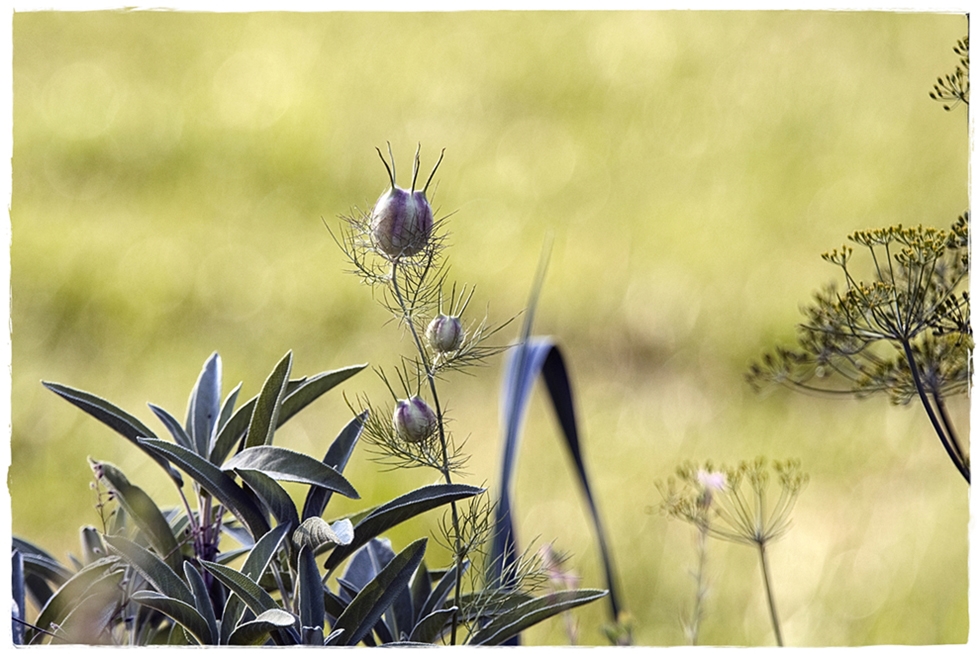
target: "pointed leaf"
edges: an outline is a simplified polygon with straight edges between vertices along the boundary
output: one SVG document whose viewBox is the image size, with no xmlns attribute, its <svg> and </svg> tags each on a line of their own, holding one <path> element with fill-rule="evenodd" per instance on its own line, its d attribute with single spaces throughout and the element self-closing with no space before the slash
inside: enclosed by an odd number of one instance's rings
<svg viewBox="0 0 980 654">
<path fill-rule="evenodd" d="M 240 382 L 229 394 L 222 405 L 217 424 L 215 428 L 215 437 L 227 423 L 233 415 L 236 401 L 242 387 L 242 383 Z"/>
<path fill-rule="evenodd" d="M 368 364 L 360 364 L 336 370 L 321 373 L 303 381 L 294 389 L 287 389 L 287 394 L 283 401 L 278 422 L 279 426 L 328 391 L 359 372 L 365 368 Z"/>
<path fill-rule="evenodd" d="M 257 470 L 234 470 L 255 493 L 259 497 L 275 518 L 278 524 L 284 524 L 293 527 L 299 524 L 298 512 L 289 494 L 269 476 Z"/>
<path fill-rule="evenodd" d="M 258 582 L 281 545 L 283 540 L 289 529 L 289 524 L 279 524 L 260 538 L 251 549 L 240 571 L 254 582 Z M 233 630 L 243 615 L 245 606 L 237 595 L 232 594 L 228 598 L 222 613 L 221 630 L 221 643 L 227 643 Z"/>
<path fill-rule="evenodd" d="M 141 443 L 141 439 L 146 440 L 159 440 L 154 433 L 141 423 L 138 419 L 100 397 L 86 392 L 55 383 L 42 381 L 42 385 L 102 422 L 141 448 L 155 461 L 165 469 L 178 486 L 183 486 L 183 481 L 179 473 L 171 467 L 167 460 Z"/>
<path fill-rule="evenodd" d="M 209 638 L 207 642 L 202 644 L 218 645 L 219 631 L 209 592 L 202 576 L 198 571 L 189 561 L 184 561 L 184 574 L 189 584 L 195 599 L 195 608 L 208 626 Z"/>
<path fill-rule="evenodd" d="M 269 530 L 267 521 L 248 494 L 220 469 L 195 453 L 165 441 L 157 440 L 138 439 L 141 444 L 171 461 L 190 475 L 210 493 L 235 514 L 250 531 L 255 538 Z"/>
<path fill-rule="evenodd" d="M 258 615 L 267 610 L 279 608 L 276 602 L 268 592 L 247 576 L 235 569 L 208 561 L 201 561 L 201 564 L 223 584 L 239 597 L 254 614 Z"/>
<path fill-rule="evenodd" d="M 206 458 L 209 454 L 212 435 L 220 413 L 221 358 L 215 351 L 205 363 L 189 399 L 186 430 L 194 446 L 194 451 L 201 456 Z"/>
<path fill-rule="evenodd" d="M 278 422 L 278 418 L 281 406 L 286 393 L 286 387 L 292 362 L 292 351 L 289 351 L 279 362 L 265 382 L 256 402 L 248 428 L 245 443 L 245 449 L 261 445 L 271 445 Z"/>
<path fill-rule="evenodd" d="M 117 573 L 110 572 L 119 562 L 119 557 L 111 556 L 102 559 L 91 565 L 84 567 L 58 588 L 51 596 L 48 601 L 42 608 L 34 623 L 40 629 L 49 630 L 52 624 L 61 624 L 66 616 L 85 598 L 90 589 L 97 585 L 100 580 Z"/>
<path fill-rule="evenodd" d="M 455 587 L 457 574 L 457 567 L 454 565 L 440 580 L 419 610 L 419 614 L 424 616 L 443 608 L 447 601 L 449 595 Z M 464 560 L 463 565 L 463 574 L 467 571 L 470 564 L 468 560 Z"/>
<path fill-rule="evenodd" d="M 193 605 L 170 597 L 164 594 L 154 591 L 143 590 L 133 593 L 132 600 L 161 612 L 170 617 L 182 626 L 202 645 L 211 645 L 216 644 L 212 639 L 212 635 L 209 625 Z"/>
<path fill-rule="evenodd" d="M 193 450 L 194 446 L 189 436 L 177 419 L 164 409 L 151 403 L 147 404 L 151 410 L 161 421 L 171 434 L 175 443 L 188 449 Z"/>
<path fill-rule="evenodd" d="M 418 622 L 409 636 L 409 640 L 413 642 L 420 642 L 434 644 L 451 623 L 452 617 L 457 610 L 456 608 L 447 608 L 438 610 L 428 614 Z"/>
<path fill-rule="evenodd" d="M 167 596 L 181 601 L 189 605 L 194 606 L 194 597 L 190 590 L 181 578 L 162 560 L 150 551 L 124 537 L 105 535 L 105 539 L 107 544 L 140 572 L 143 577 L 160 592 Z"/>
<path fill-rule="evenodd" d="M 483 645 L 494 646 L 499 645 L 531 626 L 541 621 L 570 609 L 596 600 L 608 594 L 607 591 L 583 589 L 557 592 L 528 601 L 493 619 L 470 638 L 468 645 Z"/>
<path fill-rule="evenodd" d="M 348 546 L 338 546 L 329 556 L 324 565 L 327 570 L 333 569 L 348 556 L 373 538 L 383 533 L 388 529 L 415 516 L 437 507 L 478 495 L 486 490 L 479 487 L 459 484 L 439 484 L 419 488 L 376 508 L 355 526 L 353 540 Z"/>
<path fill-rule="evenodd" d="M 363 369 L 366 364 L 322 373 L 311 379 L 290 380 L 286 386 L 286 396 L 280 409 L 277 426 L 281 426 L 289 419 L 322 394 Z M 246 434 L 258 397 L 253 397 L 239 408 L 220 430 L 211 454 L 210 460 L 216 464 L 222 463 L 238 442 Z"/>
<path fill-rule="evenodd" d="M 83 551 L 84 564 L 87 565 L 103 557 L 107 554 L 105 546 L 101 539 L 101 535 L 94 527 L 83 527 L 80 533 Z"/>
<path fill-rule="evenodd" d="M 284 448 L 264 445 L 245 448 L 226 462 L 222 467 L 224 470 L 235 469 L 258 470 L 277 480 L 311 484 L 335 491 L 354 499 L 360 498 L 349 482 L 333 468 L 305 454 Z"/>
<path fill-rule="evenodd" d="M 304 644 L 322 644 L 325 616 L 323 583 L 312 550 L 303 546 L 300 550 L 298 560 L 300 623 L 303 629 Z"/>
<path fill-rule="evenodd" d="M 323 459 L 323 463 L 340 473 L 343 472 L 366 422 L 369 412 L 365 410 L 348 423 L 331 445 Z M 332 494 L 330 490 L 317 486 L 312 486 L 307 494 L 302 513 L 302 520 L 322 516 Z"/>
<path fill-rule="evenodd" d="M 234 646 L 254 646 L 264 644 L 269 638 L 270 634 L 279 629 L 295 626 L 296 620 L 294 615 L 281 609 L 271 609 L 260 614 L 253 620 L 238 626 L 230 636 L 228 644 Z"/>
<path fill-rule="evenodd" d="M 334 641 L 334 645 L 355 645 L 368 635 L 390 604 L 404 588 L 421 561 L 425 551 L 426 539 L 421 539 L 412 543 L 394 558 L 350 603 L 334 625 L 334 629 L 344 629 L 345 633 Z"/>
<path fill-rule="evenodd" d="M 180 570 L 181 557 L 180 548 L 167 521 L 149 495 L 139 487 L 130 483 L 123 472 L 109 462 L 98 462 L 90 459 L 90 463 L 98 478 L 111 491 L 122 507 L 131 517 L 156 551 L 174 571 Z"/>
<path fill-rule="evenodd" d="M 95 644 L 107 644 L 105 636 L 114 617 L 118 615 L 119 606 L 124 600 L 121 588 L 123 570 L 117 570 L 98 579 L 86 590 L 84 595 L 57 624 L 57 628 L 53 630 L 59 637 L 58 642 L 65 642 Z"/>
<path fill-rule="evenodd" d="M 227 457 L 245 435 L 253 413 L 257 398 L 253 397 L 235 411 L 231 417 L 220 429 L 214 443 L 208 460 L 216 465 L 220 465 Z"/>
</svg>

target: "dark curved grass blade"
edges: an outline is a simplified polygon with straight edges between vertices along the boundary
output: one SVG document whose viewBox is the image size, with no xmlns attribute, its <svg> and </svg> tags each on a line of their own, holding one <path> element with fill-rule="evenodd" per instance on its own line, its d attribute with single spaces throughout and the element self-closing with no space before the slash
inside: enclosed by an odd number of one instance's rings
<svg viewBox="0 0 980 654">
<path fill-rule="evenodd" d="M 169 460 L 189 474 L 209 492 L 236 515 L 252 534 L 253 538 L 260 536 L 270 529 L 268 523 L 250 496 L 219 468 L 204 458 L 189 450 L 162 440 L 149 441 L 145 439 L 139 439 L 140 443 Z"/>
<path fill-rule="evenodd" d="M 501 494 L 496 513 L 496 529 L 493 543 L 494 581 L 505 587 L 510 580 L 503 578 L 516 552 L 516 538 L 513 525 L 513 481 L 523 420 L 533 387 L 533 382 L 540 376 L 544 380 L 552 406 L 558 419 L 565 447 L 571 456 L 589 508 L 601 553 L 609 596 L 611 619 L 616 620 L 621 610 L 611 556 L 598 510 L 589 482 L 585 464 L 582 456 L 570 381 L 561 351 L 549 338 L 534 338 L 528 340 L 509 353 L 506 360 L 503 386 L 504 402 L 502 407 L 504 430 L 504 453 L 501 472 L 500 490 Z"/>
<path fill-rule="evenodd" d="M 404 592 L 405 587 L 424 555 L 427 539 L 421 539 L 412 543 L 401 552 L 379 572 L 377 576 L 360 591 L 337 620 L 334 626 L 334 630 L 343 629 L 344 633 L 331 643 L 339 646 L 348 645 L 355 645 L 368 635 L 380 618 L 400 593 Z"/>
<path fill-rule="evenodd" d="M 330 466 L 308 455 L 284 448 L 265 445 L 258 445 L 244 449 L 226 462 L 222 469 L 257 470 L 276 480 L 310 484 L 334 491 L 353 499 L 359 499 L 359 495 L 347 479 Z"/>
<path fill-rule="evenodd" d="M 280 361 L 266 380 L 257 398 L 255 406 L 251 416 L 245 440 L 245 448 L 263 445 L 271 445 L 278 422 L 278 418 L 282 402 L 286 394 L 288 378 L 292 362 L 292 352 L 290 349 Z"/>
<path fill-rule="evenodd" d="M 496 646 L 501 645 L 534 624 L 567 610 L 596 600 L 606 595 L 608 591 L 583 589 L 557 592 L 528 601 L 493 619 L 475 633 L 469 640 L 468 645 Z"/>
<path fill-rule="evenodd" d="M 495 514 L 495 529 L 491 551 L 491 564 L 486 583 L 506 588 L 512 585 L 513 579 L 505 571 L 512 569 L 517 555 L 516 537 L 513 521 L 513 480 L 522 425 L 535 380 L 539 375 L 543 377 L 564 438 L 564 443 L 572 457 L 589 506 L 601 552 L 609 596 L 612 619 L 617 621 L 621 611 L 610 552 L 581 454 L 570 379 L 560 350 L 550 339 L 531 338 L 533 320 L 542 287 L 550 252 L 550 241 L 544 248 L 528 302 L 518 346 L 506 354 L 502 386 L 502 423 L 504 431 L 504 454 L 501 468 L 500 495 Z"/>
<path fill-rule="evenodd" d="M 368 417 L 369 413 L 367 409 L 348 423 L 332 443 L 323 459 L 323 463 L 342 474 L 358 440 Z M 311 486 L 307 494 L 301 515 L 303 521 L 315 517 L 321 517 L 332 495 L 332 491 L 318 486 Z"/>
<path fill-rule="evenodd" d="M 328 557 L 324 565 L 327 570 L 331 570 L 367 542 L 394 526 L 417 515 L 437 507 L 474 496 L 484 492 L 484 488 L 458 484 L 438 484 L 417 489 L 399 497 L 374 509 L 355 526 L 353 540 L 349 545 L 337 547 Z"/>
<path fill-rule="evenodd" d="M 189 398 L 186 431 L 190 438 L 196 452 L 203 457 L 208 458 L 214 428 L 219 418 L 221 407 L 221 358 L 215 351 L 205 363 Z"/>
<path fill-rule="evenodd" d="M 183 485 L 183 481 L 178 471 L 173 468 L 167 460 L 140 442 L 150 440 L 159 440 L 157 436 L 135 417 L 104 399 L 87 392 L 51 382 L 42 381 L 43 386 L 105 424 L 132 442 L 145 452 L 155 461 L 164 468 L 179 487 Z"/>
</svg>

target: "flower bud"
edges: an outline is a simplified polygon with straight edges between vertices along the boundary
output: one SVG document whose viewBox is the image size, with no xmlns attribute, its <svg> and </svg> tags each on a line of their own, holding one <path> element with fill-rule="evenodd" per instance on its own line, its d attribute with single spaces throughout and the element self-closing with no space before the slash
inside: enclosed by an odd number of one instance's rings
<svg viewBox="0 0 980 654">
<path fill-rule="evenodd" d="M 402 256 L 409 257 L 414 256 L 423 250 L 429 242 L 433 227 L 433 212 L 425 194 L 442 159 L 441 154 L 424 187 L 420 190 L 415 190 L 419 169 L 419 150 L 416 151 L 410 191 L 396 186 L 394 160 L 389 143 L 390 168 L 379 148 L 378 152 L 389 174 L 390 187 L 377 201 L 371 215 L 371 231 L 374 244 L 387 258 L 394 260 Z"/>
<path fill-rule="evenodd" d="M 463 329 L 459 318 L 454 316 L 447 316 L 441 314 L 430 322 L 426 330 L 426 337 L 433 350 L 440 353 L 448 353 L 457 350 L 461 345 L 463 338 Z"/>
<path fill-rule="evenodd" d="M 417 443 L 430 437 L 437 430 L 438 420 L 433 410 L 418 395 L 406 400 L 399 400 L 393 414 L 393 426 L 397 434 L 404 440 L 410 443 Z"/>
<path fill-rule="evenodd" d="M 433 222 L 432 210 L 423 191 L 410 191 L 393 186 L 378 199 L 372 213 L 371 228 L 375 246 L 390 258 L 415 255 L 426 247 L 432 232 Z"/>
</svg>

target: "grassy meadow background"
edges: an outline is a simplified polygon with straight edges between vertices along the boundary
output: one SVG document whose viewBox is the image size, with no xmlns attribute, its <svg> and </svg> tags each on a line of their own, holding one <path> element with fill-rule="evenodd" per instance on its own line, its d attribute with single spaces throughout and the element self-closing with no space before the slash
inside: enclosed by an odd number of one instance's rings
<svg viewBox="0 0 980 654">
<path fill-rule="evenodd" d="M 44 378 L 110 398 L 162 434 L 147 400 L 181 415 L 202 363 L 215 350 L 223 356 L 225 392 L 243 380 L 242 398 L 252 397 L 281 355 L 293 349 L 295 377 L 362 362 L 391 368 L 410 344 L 348 268 L 321 221 L 335 227 L 340 213 L 371 206 L 388 181 L 374 148 L 391 140 L 404 184 L 419 141 L 424 175 L 445 147 L 432 204 L 450 219 L 452 278 L 478 287 L 474 306 L 498 323 L 522 310 L 546 235 L 555 242 L 535 330 L 558 339 L 571 369 L 589 464 L 639 645 L 683 645 L 679 619 L 692 603 L 695 530 L 659 516 L 656 482 L 685 460 L 731 462 L 758 456 L 800 458 L 812 479 L 795 509 L 793 530 L 769 552 L 786 643 L 805 646 L 953 643 L 966 641 L 968 488 L 945 456 L 920 407 L 751 391 L 742 375 L 765 348 L 792 340 L 801 305 L 837 271 L 819 258 L 856 230 L 899 223 L 947 227 L 968 207 L 966 111 L 945 112 L 927 96 L 934 82 L 958 63 L 951 47 L 968 29 L 963 15 L 871 12 L 668 12 L 224 14 L 120 11 L 16 13 L 13 18 L 12 373 L 12 530 L 61 557 L 78 550 L 79 527 L 99 524 L 86 456 L 113 462 L 167 506 L 178 500 L 163 472 L 122 438 L 40 386 Z M 516 490 L 519 536 L 567 551 L 584 587 L 602 585 L 597 548 L 551 416 L 539 393 L 527 423 Z M 701 643 L 766 646 L 773 643 L 755 551 L 713 540 L 707 553 L 711 586 Z M 453 376 L 444 391 L 458 436 L 469 436 L 469 483 L 494 483 L 499 458 L 498 359 L 472 377 Z M 282 430 L 278 443 L 319 457 L 350 415 L 341 393 L 334 390 Z M 385 473 L 363 449 L 347 469 L 364 501 L 330 506 L 337 512 L 370 506 L 436 478 L 418 470 Z M 583 644 L 604 644 L 605 603 L 576 610 Z M 348 396 L 386 393 L 377 376 L 365 371 L 341 387 Z M 560 618 L 529 631 L 529 644 L 567 643 Z M 433 529 L 434 516 L 391 533 L 398 548 Z M 960 398 L 951 407 L 962 435 L 968 434 L 968 403 Z"/>
</svg>

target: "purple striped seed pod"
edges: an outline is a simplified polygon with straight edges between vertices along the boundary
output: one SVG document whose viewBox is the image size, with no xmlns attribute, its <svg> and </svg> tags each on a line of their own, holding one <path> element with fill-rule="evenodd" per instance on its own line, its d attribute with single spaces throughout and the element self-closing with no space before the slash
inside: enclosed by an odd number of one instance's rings
<svg viewBox="0 0 980 654">
<path fill-rule="evenodd" d="M 456 350 L 461 346 L 464 334 L 462 326 L 458 317 L 443 315 L 441 314 L 430 322 L 426 330 L 426 335 L 428 342 L 434 351 L 445 354 Z"/>
<path fill-rule="evenodd" d="M 423 250 L 429 241 L 433 225 L 433 213 L 423 190 L 411 191 L 393 186 L 378 199 L 371 216 L 371 228 L 375 246 L 390 259 L 413 256 Z"/>
<path fill-rule="evenodd" d="M 410 443 L 416 443 L 426 440 L 434 434 L 438 426 L 438 420 L 433 410 L 418 395 L 406 400 L 399 400 L 394 411 L 392 424 L 399 437 Z"/>
</svg>

